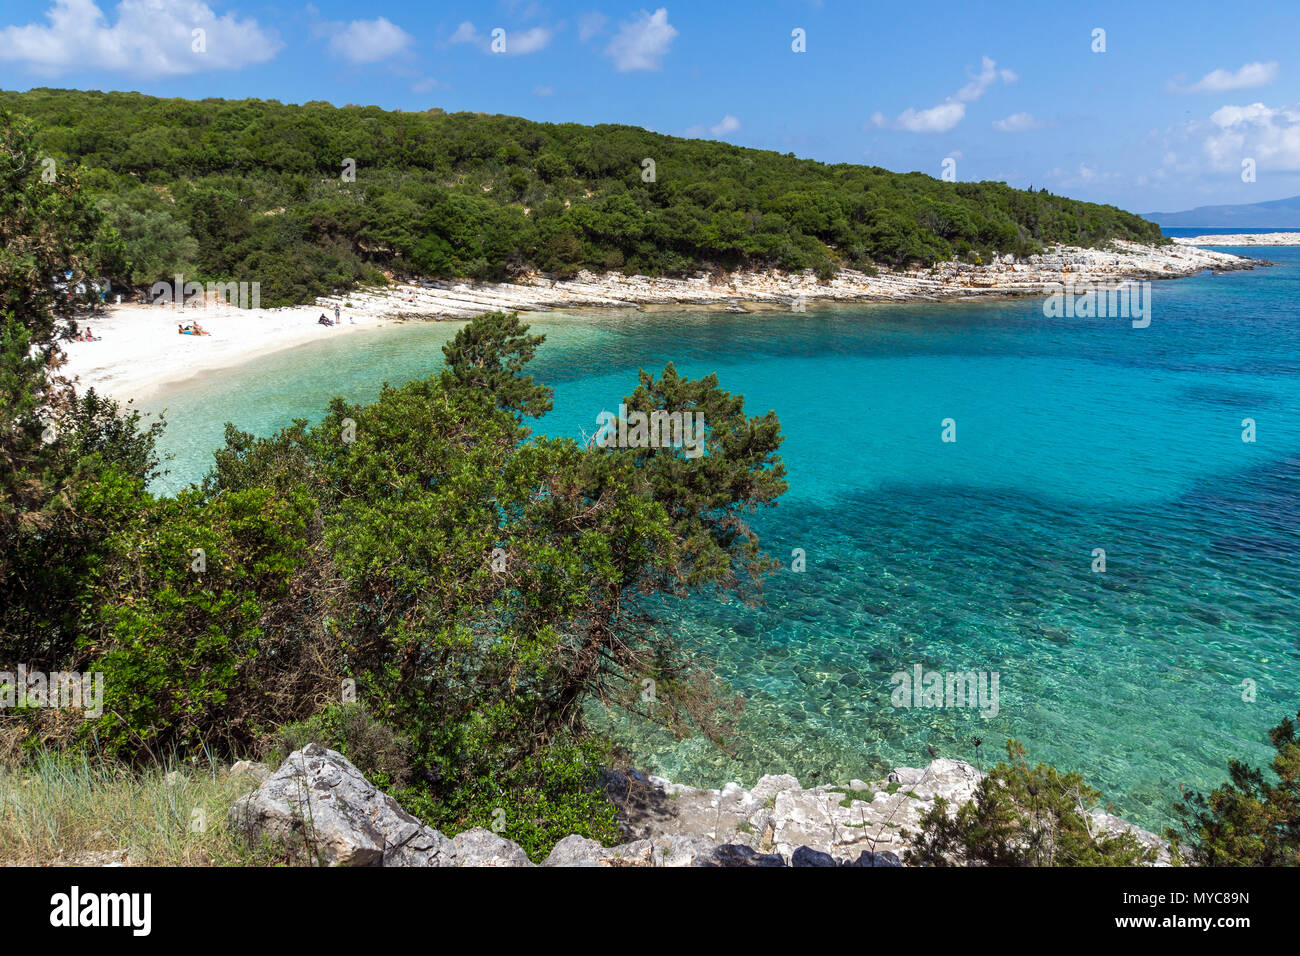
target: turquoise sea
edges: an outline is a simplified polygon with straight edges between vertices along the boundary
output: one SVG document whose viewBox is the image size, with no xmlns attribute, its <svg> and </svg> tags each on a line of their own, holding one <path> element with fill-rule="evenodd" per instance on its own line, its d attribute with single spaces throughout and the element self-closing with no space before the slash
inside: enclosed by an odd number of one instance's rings
<svg viewBox="0 0 1300 956">
<path fill-rule="evenodd" d="M 1152 827 L 1164 824 L 1180 783 L 1205 789 L 1224 780 L 1229 756 L 1268 761 L 1267 731 L 1300 702 L 1300 247 L 1239 250 L 1278 263 L 1275 268 L 1154 283 L 1151 325 L 1142 330 L 1119 318 L 1045 319 L 1041 300 L 810 308 L 806 313 L 737 315 L 698 312 L 548 314 L 533 321 L 548 337 L 532 372 L 556 389 L 555 407 L 539 430 L 578 438 L 635 387 L 637 368 L 659 370 L 669 360 L 691 377 L 712 371 L 756 413 L 775 409 L 783 425 L 790 492 L 754 522 L 770 552 L 787 562 L 796 547 L 807 552 L 806 571 L 773 575 L 760 608 L 701 601 L 675 608 L 667 623 L 717 656 L 720 670 L 748 700 L 737 734 L 726 749 L 622 728 L 642 765 L 680 782 L 714 786 L 733 779 L 750 786 L 764 772 L 795 772 L 806 784 L 869 777 L 896 765 L 924 765 L 928 749 L 988 765 L 1013 735 L 1038 759 L 1081 772 L 1122 814 Z M 264 435 L 300 416 L 315 420 L 331 395 L 370 401 L 381 384 L 427 375 L 440 366 L 440 348 L 460 323 L 397 326 L 308 346 L 174 387 L 144 406 L 168 411 L 164 449 L 176 455 L 161 491 L 200 477 L 227 421 Z M 990 720 L 969 709 L 892 708 L 890 675 L 919 665 L 928 670 L 997 672 L 1001 712 Z M 957 442 L 941 442 L 941 421 L 955 419 Z M 1246 417 L 1256 421 L 1257 441 L 1241 440 Z M 1106 572 L 1092 571 L 1095 548 L 1106 551 Z"/>
</svg>

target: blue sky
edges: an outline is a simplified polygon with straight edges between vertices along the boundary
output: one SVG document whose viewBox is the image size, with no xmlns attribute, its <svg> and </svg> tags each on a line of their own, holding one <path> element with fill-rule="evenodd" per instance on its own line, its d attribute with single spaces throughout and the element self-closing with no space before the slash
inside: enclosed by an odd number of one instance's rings
<svg viewBox="0 0 1300 956">
<path fill-rule="evenodd" d="M 939 175 L 950 157 L 960 180 L 995 179 L 1147 212 L 1215 203 L 1264 201 L 1300 193 L 1300 1 L 1262 0 L 1243 6 L 1209 2 L 1021 3 L 895 3 L 807 2 L 623 4 L 605 1 L 426 3 L 404 0 L 286 2 L 170 0 L 6 0 L 0 15 L 0 86 L 131 90 L 182 97 L 247 97 L 505 113 L 543 121 L 618 122 L 838 162 L 860 162 Z M 792 50 L 795 29 L 804 30 L 806 53 Z M 503 30 L 504 52 L 493 52 L 493 30 Z M 1254 181 L 1242 181 L 1244 160 L 1254 160 Z M 1093 52 L 1097 28 L 1104 30 L 1105 52 Z M 193 29 L 205 31 L 196 52 Z"/>
</svg>

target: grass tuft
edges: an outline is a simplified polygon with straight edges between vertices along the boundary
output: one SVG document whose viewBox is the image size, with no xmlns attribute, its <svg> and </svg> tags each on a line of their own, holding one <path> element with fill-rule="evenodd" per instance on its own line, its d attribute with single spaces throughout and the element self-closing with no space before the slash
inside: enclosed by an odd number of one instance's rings
<svg viewBox="0 0 1300 956">
<path fill-rule="evenodd" d="M 274 862 L 263 849 L 249 847 L 241 835 L 228 827 L 225 814 L 234 801 L 258 785 L 251 775 L 230 775 L 226 767 L 174 760 L 162 765 L 133 770 L 82 754 L 68 755 L 37 751 L 24 764 L 0 763 L 0 865 L 101 865 L 116 861 L 130 865 L 252 865 Z"/>
</svg>

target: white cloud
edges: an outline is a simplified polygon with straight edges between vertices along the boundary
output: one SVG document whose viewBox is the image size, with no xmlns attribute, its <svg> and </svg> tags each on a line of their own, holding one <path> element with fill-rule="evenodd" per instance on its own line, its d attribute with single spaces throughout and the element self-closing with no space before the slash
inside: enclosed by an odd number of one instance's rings
<svg viewBox="0 0 1300 956">
<path fill-rule="evenodd" d="M 1041 128 L 1045 125 L 1028 112 L 1019 112 L 996 121 L 992 124 L 995 129 L 1002 132 L 1021 132 Z"/>
<path fill-rule="evenodd" d="M 554 34 L 553 30 L 541 26 L 522 31 L 508 31 L 506 37 L 507 44 L 506 49 L 506 54 L 524 55 L 539 51 L 548 45 Z"/>
<path fill-rule="evenodd" d="M 738 131 L 741 127 L 740 121 L 734 116 L 727 113 L 719 123 L 711 127 L 710 130 L 714 135 L 720 137 Z"/>
<path fill-rule="evenodd" d="M 459 25 L 457 29 L 449 38 L 449 42 L 454 44 L 459 43 L 476 43 L 480 42 L 480 38 L 472 22 L 468 21 L 464 21 Z"/>
<path fill-rule="evenodd" d="M 1277 61 L 1247 63 L 1235 71 L 1220 69 L 1213 70 L 1195 83 L 1185 86 L 1175 80 L 1170 80 L 1169 87 L 1173 92 L 1196 93 L 1213 93 L 1233 91 L 1263 86 L 1275 82 L 1279 74 L 1279 67 Z"/>
<path fill-rule="evenodd" d="M 544 49 L 553 37 L 556 31 L 550 28 L 538 26 L 524 30 L 504 30 L 505 47 L 502 52 L 506 55 L 525 55 Z M 480 47 L 484 52 L 493 52 L 491 30 L 487 36 L 479 33 L 472 22 L 466 21 L 460 24 L 457 29 L 449 38 L 449 42 L 454 44 L 467 43 Z"/>
<path fill-rule="evenodd" d="M 740 122 L 734 115 L 726 114 L 719 122 L 710 126 L 696 125 L 690 127 L 684 132 L 687 137 L 700 138 L 705 136 L 706 132 L 717 138 L 724 137 L 739 130 L 741 126 Z"/>
<path fill-rule="evenodd" d="M 997 82 L 1014 83 L 1019 79 L 1012 70 L 998 68 L 994 59 L 984 56 L 981 62 L 981 71 L 955 94 L 936 106 L 920 110 L 908 107 L 891 124 L 880 112 L 872 113 L 871 122 L 882 128 L 890 126 L 912 132 L 925 133 L 942 133 L 953 129 L 965 117 L 966 103 L 978 100 Z"/>
<path fill-rule="evenodd" d="M 998 69 L 994 60 L 987 56 L 982 56 L 981 71 L 965 86 L 956 95 L 957 99 L 967 102 L 977 101 L 999 78 L 1005 83 L 1015 83 L 1019 79 L 1013 71 L 1006 69 Z"/>
<path fill-rule="evenodd" d="M 945 132 L 955 127 L 965 115 L 965 104 L 958 102 L 947 102 L 931 108 L 919 111 L 909 108 L 899 115 L 895 122 L 899 128 L 912 132 Z"/>
<path fill-rule="evenodd" d="M 1218 170 L 1237 169 L 1245 158 L 1253 158 L 1260 169 L 1283 171 L 1300 171 L 1300 105 L 1287 107 L 1271 108 L 1260 102 L 1244 106 L 1224 106 L 1211 115 L 1210 120 L 1214 127 L 1204 145 L 1205 152 L 1212 166 Z"/>
<path fill-rule="evenodd" d="M 540 97 L 549 97 L 554 95 L 555 91 L 553 87 L 539 85 L 534 87 L 532 91 L 533 95 Z"/>
<path fill-rule="evenodd" d="M 381 17 L 374 20 L 360 20 L 338 26 L 329 43 L 330 52 L 354 64 L 365 64 L 387 59 L 406 50 L 414 40 L 411 35 L 385 18 Z"/>
<path fill-rule="evenodd" d="M 426 77 L 411 85 L 411 91 L 417 93 L 427 93 L 436 89 L 445 88 L 445 84 L 441 83 L 433 77 Z"/>
<path fill-rule="evenodd" d="M 614 60 L 616 70 L 620 72 L 659 70 L 673 40 L 679 33 L 668 21 L 667 9 L 660 7 L 652 14 L 644 10 L 634 19 L 623 23 L 604 51 Z"/>
<path fill-rule="evenodd" d="M 578 16 L 578 35 L 581 43 L 585 43 L 602 32 L 608 22 L 608 17 L 599 11 L 595 11 Z"/>
<path fill-rule="evenodd" d="M 235 69 L 272 59 L 282 45 L 274 34 L 263 30 L 254 19 L 239 19 L 231 14 L 219 17 L 201 0 L 122 0 L 115 8 L 117 19 L 112 25 L 94 0 L 56 0 L 45 14 L 51 25 L 32 24 L 0 28 L 0 60 L 22 64 L 37 74 L 53 76 L 77 70 L 98 69 L 144 76 L 176 76 L 221 69 Z M 195 51 L 194 29 L 203 29 L 203 52 Z"/>
</svg>

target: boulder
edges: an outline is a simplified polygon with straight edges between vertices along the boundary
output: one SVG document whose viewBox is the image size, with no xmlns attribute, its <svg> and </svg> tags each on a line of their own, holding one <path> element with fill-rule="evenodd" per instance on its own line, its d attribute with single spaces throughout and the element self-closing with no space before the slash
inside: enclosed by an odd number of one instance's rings
<svg viewBox="0 0 1300 956">
<path fill-rule="evenodd" d="M 834 857 L 827 853 L 804 846 L 800 846 L 791 854 L 790 867 L 828 867 L 833 868 L 838 865 Z"/>
<path fill-rule="evenodd" d="M 528 867 L 533 865 L 524 850 L 516 844 L 486 829 L 479 827 L 460 833 L 450 841 L 449 863 L 443 864 L 459 867 Z"/>
<path fill-rule="evenodd" d="M 253 842 L 270 841 L 282 846 L 298 861 L 332 866 L 421 865 L 451 865 L 455 855 L 450 841 L 403 810 L 391 797 L 374 788 L 343 755 L 313 743 L 294 753 L 255 790 L 234 802 L 227 816 L 232 826 Z"/>
<path fill-rule="evenodd" d="M 599 866 L 606 857 L 608 850 L 597 841 L 575 834 L 571 834 L 558 842 L 541 866 L 549 867 Z"/>
<path fill-rule="evenodd" d="M 750 847 L 736 844 L 725 844 L 716 847 L 708 854 L 697 858 L 692 864 L 697 867 L 760 867 L 769 868 L 786 866 L 784 858 L 776 853 L 761 853 Z"/>
</svg>

